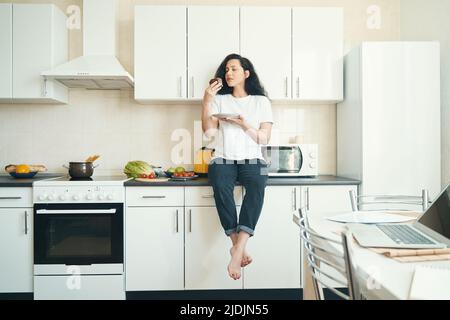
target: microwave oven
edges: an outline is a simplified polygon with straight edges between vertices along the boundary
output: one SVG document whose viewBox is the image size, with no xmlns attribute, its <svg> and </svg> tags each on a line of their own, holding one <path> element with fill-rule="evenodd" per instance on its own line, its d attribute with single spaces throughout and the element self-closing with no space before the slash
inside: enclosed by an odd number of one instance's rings
<svg viewBox="0 0 450 320">
<path fill-rule="evenodd" d="M 317 176 L 318 174 L 318 144 L 288 144 L 284 145 L 262 145 L 262 154 L 268 166 L 268 176 L 284 177 Z"/>
</svg>

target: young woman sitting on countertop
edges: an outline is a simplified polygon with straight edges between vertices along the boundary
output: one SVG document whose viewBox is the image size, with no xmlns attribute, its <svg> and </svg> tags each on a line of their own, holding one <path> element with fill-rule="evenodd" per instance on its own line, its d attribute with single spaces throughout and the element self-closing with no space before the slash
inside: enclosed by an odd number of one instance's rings
<svg viewBox="0 0 450 320">
<path fill-rule="evenodd" d="M 267 181 L 267 166 L 261 152 L 261 146 L 269 143 L 273 122 L 271 104 L 259 80 L 252 63 L 248 59 L 236 54 L 230 54 L 221 63 L 215 75 L 215 81 L 211 81 L 205 91 L 202 103 L 202 128 L 204 133 L 210 137 L 217 134 L 216 139 L 215 153 L 209 165 L 208 176 L 214 191 L 214 196 L 220 221 L 226 235 L 230 237 L 232 243 L 231 258 L 227 268 L 230 277 L 236 280 L 241 277 L 241 268 L 252 262 L 252 258 L 246 251 L 246 245 L 249 238 L 254 235 L 256 225 L 263 206 L 265 189 Z M 237 180 L 245 187 L 245 194 L 238 219 L 233 192 Z M 227 114 L 223 117 L 219 116 L 220 113 Z"/>
</svg>

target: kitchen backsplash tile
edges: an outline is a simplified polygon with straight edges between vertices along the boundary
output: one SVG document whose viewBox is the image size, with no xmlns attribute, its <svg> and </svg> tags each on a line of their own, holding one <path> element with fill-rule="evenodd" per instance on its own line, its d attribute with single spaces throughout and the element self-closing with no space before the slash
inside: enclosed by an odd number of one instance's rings
<svg viewBox="0 0 450 320">
<path fill-rule="evenodd" d="M 7 125 L 2 127 L 0 134 L 0 164 L 4 166 L 10 163 L 41 163 L 46 165 L 51 172 L 66 172 L 62 165 L 72 161 L 82 160 L 93 154 L 101 154 L 96 174 L 121 173 L 127 161 L 140 159 L 165 167 L 173 166 L 172 157 L 179 158 L 180 164 L 191 170 L 196 148 L 202 140 L 199 104 L 143 105 L 136 103 L 129 91 L 93 91 L 72 89 L 70 93 L 70 105 L 17 105 L 0 108 L 0 117 L 4 123 L 7 117 Z M 273 104 L 273 112 L 275 124 L 272 136 L 271 143 L 295 143 L 295 137 L 301 133 L 304 137 L 304 143 L 319 143 L 320 174 L 335 174 L 335 105 L 304 105 L 298 106 Z M 180 150 L 183 142 L 188 151 L 183 154 Z"/>
</svg>

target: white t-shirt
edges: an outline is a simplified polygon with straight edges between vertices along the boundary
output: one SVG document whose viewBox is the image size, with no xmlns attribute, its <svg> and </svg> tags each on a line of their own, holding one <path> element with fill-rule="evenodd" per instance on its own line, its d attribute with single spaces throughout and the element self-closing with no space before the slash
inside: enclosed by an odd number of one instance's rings
<svg viewBox="0 0 450 320">
<path fill-rule="evenodd" d="M 254 158 L 264 159 L 261 152 L 261 145 L 257 144 L 241 127 L 235 124 L 219 120 L 219 124 L 218 133 L 215 137 L 214 146 L 215 150 L 213 158 L 223 158 L 231 160 L 256 159 Z M 225 95 L 216 95 L 210 107 L 210 114 L 221 113 L 236 113 L 241 114 L 244 119 L 254 128 L 258 130 L 263 122 L 273 122 L 271 103 L 267 96 L 251 95 L 241 98 L 237 98 L 229 94 Z"/>
</svg>

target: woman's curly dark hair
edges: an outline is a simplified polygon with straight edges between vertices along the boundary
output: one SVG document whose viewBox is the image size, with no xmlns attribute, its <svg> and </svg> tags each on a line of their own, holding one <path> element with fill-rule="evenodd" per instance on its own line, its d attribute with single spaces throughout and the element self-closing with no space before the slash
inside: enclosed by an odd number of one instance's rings
<svg viewBox="0 0 450 320">
<path fill-rule="evenodd" d="M 245 81 L 245 91 L 250 95 L 254 95 L 267 96 L 266 92 L 260 81 L 253 65 L 247 58 L 243 57 L 238 54 L 231 54 L 226 56 L 218 68 L 214 76 L 222 79 L 223 86 L 221 90 L 216 93 L 222 95 L 226 94 L 230 94 L 233 92 L 233 88 L 228 86 L 225 79 L 226 67 L 228 61 L 234 59 L 239 60 L 242 67 L 243 67 L 244 71 L 248 70 L 250 74 L 248 78 Z"/>
</svg>

